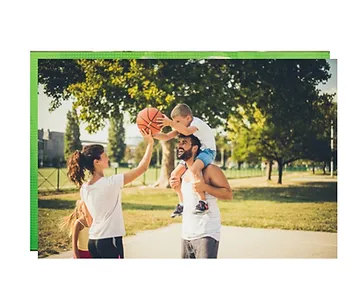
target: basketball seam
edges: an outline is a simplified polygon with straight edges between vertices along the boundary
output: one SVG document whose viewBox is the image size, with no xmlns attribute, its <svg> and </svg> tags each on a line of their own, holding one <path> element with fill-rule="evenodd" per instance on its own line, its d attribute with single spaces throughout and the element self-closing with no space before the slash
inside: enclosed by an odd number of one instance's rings
<svg viewBox="0 0 360 302">
<path fill-rule="evenodd" d="M 150 125 L 149 123 L 148 128 L 149 126 L 154 128 L 155 129 L 160 131 L 162 129 L 160 129 L 156 127 L 151 124 Z"/>
<path fill-rule="evenodd" d="M 149 121 L 151 122 L 153 121 L 150 121 L 149 112 L 149 108 L 147 108 L 147 116 Z"/>
<path fill-rule="evenodd" d="M 146 125 L 150 124 L 141 116 L 139 116 L 146 124 Z"/>
<path fill-rule="evenodd" d="M 160 131 L 161 129 L 156 127 L 149 123 L 150 124 L 143 124 L 137 123 L 138 126 L 145 126 L 147 128 L 152 127 L 157 130 Z"/>
<path fill-rule="evenodd" d="M 152 123 L 153 121 L 157 115 L 160 111 L 157 109 L 157 111 L 152 120 L 151 121 Z M 150 120 L 150 119 L 149 118 L 149 120 Z"/>
<path fill-rule="evenodd" d="M 154 128 L 155 129 L 159 131 L 161 131 L 161 129 L 156 127 L 152 125 L 152 123 L 157 115 L 160 111 L 157 109 L 156 109 L 157 111 L 152 120 L 150 120 L 149 113 L 149 108 L 147 108 L 147 115 L 148 119 L 150 122 L 151 123 L 147 123 L 147 121 L 140 115 L 139 117 L 146 123 L 148 124 L 137 124 L 140 126 L 144 126 L 148 129 L 150 129 L 149 126 Z"/>
<path fill-rule="evenodd" d="M 142 124 L 138 123 L 137 125 L 139 126 L 143 126 L 148 127 L 148 124 Z"/>
</svg>

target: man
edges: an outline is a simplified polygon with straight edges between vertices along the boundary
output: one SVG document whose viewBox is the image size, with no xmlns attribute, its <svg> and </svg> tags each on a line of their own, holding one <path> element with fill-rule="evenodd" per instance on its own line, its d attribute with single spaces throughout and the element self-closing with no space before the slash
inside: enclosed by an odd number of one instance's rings
<svg viewBox="0 0 360 302">
<path fill-rule="evenodd" d="M 221 226 L 220 217 L 220 212 L 217 203 L 217 198 L 232 200 L 232 191 L 228 182 L 224 174 L 218 166 L 210 164 L 202 171 L 204 179 L 194 183 L 190 169 L 194 162 L 196 157 L 200 150 L 201 143 L 194 135 L 186 136 L 180 134 L 178 137 L 177 152 L 177 158 L 183 160 L 187 168 L 186 172 L 182 175 L 182 180 L 174 176 L 170 178 L 170 184 L 173 189 L 178 190 L 180 186 L 183 197 L 183 202 L 184 206 L 182 216 L 182 247 L 181 258 L 217 258 L 220 236 L 220 230 Z M 206 192 L 206 200 L 210 208 L 207 213 L 200 215 L 194 212 L 194 208 L 198 201 L 198 192 Z"/>
</svg>

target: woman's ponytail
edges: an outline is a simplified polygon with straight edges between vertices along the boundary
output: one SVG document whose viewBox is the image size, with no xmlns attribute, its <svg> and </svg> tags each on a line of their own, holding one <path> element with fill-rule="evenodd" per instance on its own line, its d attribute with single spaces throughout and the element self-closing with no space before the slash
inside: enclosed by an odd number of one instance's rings
<svg viewBox="0 0 360 302">
<path fill-rule="evenodd" d="M 67 162 L 68 171 L 67 174 L 71 181 L 75 183 L 76 185 L 80 187 L 81 186 L 83 182 L 85 177 L 85 174 L 84 169 L 85 171 L 84 162 L 84 156 L 81 152 L 77 150 L 70 156 Z"/>
<path fill-rule="evenodd" d="M 85 177 L 85 170 L 88 170 L 92 175 L 95 169 L 94 164 L 94 159 L 100 160 L 101 155 L 104 151 L 104 147 L 102 145 L 94 144 L 92 145 L 86 145 L 81 152 L 77 150 L 70 156 L 67 162 L 68 171 L 67 174 L 71 181 L 75 183 L 79 188 L 83 184 Z"/>
</svg>

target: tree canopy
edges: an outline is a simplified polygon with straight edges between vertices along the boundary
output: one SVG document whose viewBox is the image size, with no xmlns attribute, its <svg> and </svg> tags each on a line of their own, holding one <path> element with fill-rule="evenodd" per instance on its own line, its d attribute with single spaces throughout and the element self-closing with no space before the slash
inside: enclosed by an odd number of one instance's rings
<svg viewBox="0 0 360 302">
<path fill-rule="evenodd" d="M 80 112 L 79 119 L 87 124 L 87 130 L 91 133 L 103 128 L 107 119 L 119 119 L 125 111 L 129 112 L 133 123 L 138 112 L 149 105 L 168 115 L 177 103 L 184 102 L 190 106 L 195 116 L 200 117 L 213 128 L 220 126 L 233 132 L 228 137 L 233 142 L 234 150 L 233 157 L 240 161 L 262 157 L 279 162 L 280 169 L 285 164 L 300 158 L 314 158 L 320 156 L 318 150 L 327 148 L 324 142 L 328 139 L 329 117 L 336 118 L 333 112 L 333 95 L 322 94 L 317 88 L 317 84 L 324 83 L 330 78 L 329 65 L 325 60 L 277 60 L 273 59 L 251 60 L 180 60 L 176 59 L 110 60 L 39 60 L 39 83 L 44 85 L 45 93 L 52 98 L 50 107 L 53 111 L 71 96 L 75 98 L 73 105 Z M 166 178 L 173 167 L 172 150 L 174 146 L 170 143 L 163 143 L 163 166 L 168 165 L 167 169 L 162 170 Z M 314 148 L 319 144 L 325 148 Z M 281 170 L 279 176 L 281 184 Z"/>
</svg>

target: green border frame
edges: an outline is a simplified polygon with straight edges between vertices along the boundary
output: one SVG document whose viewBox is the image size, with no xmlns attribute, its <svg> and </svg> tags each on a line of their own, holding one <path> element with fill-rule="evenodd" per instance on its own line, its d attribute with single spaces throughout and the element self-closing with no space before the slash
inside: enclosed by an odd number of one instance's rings
<svg viewBox="0 0 360 302">
<path fill-rule="evenodd" d="M 30 54 L 30 251 L 38 251 L 38 142 L 38 69 L 38 59 L 148 59 L 152 58 L 157 59 L 203 59 L 207 58 L 250 59 L 330 59 L 330 51 L 252 51 L 225 52 L 217 51 L 178 51 L 174 52 L 130 51 L 121 51 L 117 52 L 97 51 L 94 52 L 86 51 L 65 52 L 33 51 Z"/>
</svg>

